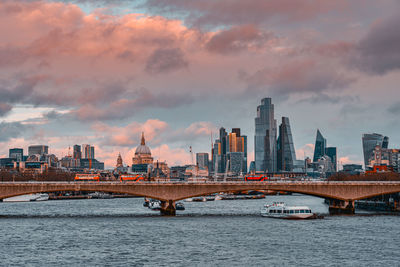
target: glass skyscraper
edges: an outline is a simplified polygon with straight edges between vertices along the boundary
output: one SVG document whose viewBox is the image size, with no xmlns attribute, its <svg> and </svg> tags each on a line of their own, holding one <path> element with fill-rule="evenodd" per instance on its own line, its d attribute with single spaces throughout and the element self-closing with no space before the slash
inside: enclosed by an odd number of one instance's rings
<svg viewBox="0 0 400 267">
<path fill-rule="evenodd" d="M 319 159 L 326 154 L 326 139 L 324 138 L 318 128 L 317 133 L 315 145 L 314 152 L 313 162 L 318 162 L 318 158 Z"/>
<path fill-rule="evenodd" d="M 277 151 L 276 147 L 277 131 L 277 124 L 274 118 L 274 106 L 272 102 L 271 98 L 265 98 L 261 100 L 261 104 L 257 108 L 257 116 L 255 119 L 255 166 L 256 172 L 276 172 L 277 166 Z"/>
<path fill-rule="evenodd" d="M 279 136 L 277 144 L 277 165 L 278 171 L 284 171 L 291 172 L 294 168 L 294 164 L 296 160 L 296 156 L 294 146 L 289 120 L 290 119 L 286 117 L 282 117 L 282 122 L 279 128 Z"/>
<path fill-rule="evenodd" d="M 383 148 L 387 148 L 388 147 L 389 139 L 387 136 L 384 136 L 380 134 L 374 133 L 370 134 L 363 134 L 362 139 L 363 150 L 364 158 L 364 165 L 366 169 L 369 165 L 369 161 L 373 156 L 373 152 L 376 146 L 379 146 Z"/>
</svg>

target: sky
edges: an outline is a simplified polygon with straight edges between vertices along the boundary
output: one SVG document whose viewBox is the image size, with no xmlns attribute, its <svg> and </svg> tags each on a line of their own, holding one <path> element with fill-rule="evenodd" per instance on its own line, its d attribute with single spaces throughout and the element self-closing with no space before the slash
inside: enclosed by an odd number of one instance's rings
<svg viewBox="0 0 400 267">
<path fill-rule="evenodd" d="M 130 165 L 142 131 L 155 159 L 166 161 L 170 166 L 191 163 L 189 147 L 193 146 L 193 152 L 210 152 L 211 136 L 216 137 L 219 128 L 241 128 L 243 134 L 248 136 L 249 161 L 254 159 L 254 121 L 257 106 L 263 97 L 271 97 L 275 107 L 275 116 L 279 124 L 283 115 L 289 117 L 298 159 L 312 157 L 317 128 L 321 131 L 329 145 L 338 147 L 339 165 L 363 162 L 361 139 L 363 133 L 377 132 L 389 136 L 389 147 L 400 148 L 400 36 L 398 28 L 400 24 L 400 2 L 396 0 L 296 0 L 265 1 L 251 0 L 162 0 L 97 0 L 43 1 L 27 0 L 0 0 L 0 157 L 7 157 L 9 148 L 41 144 L 49 145 L 49 150 L 60 158 L 67 155 L 74 144 L 93 144 L 96 148 L 96 158 L 112 168 L 120 152 L 125 164 Z"/>
</svg>

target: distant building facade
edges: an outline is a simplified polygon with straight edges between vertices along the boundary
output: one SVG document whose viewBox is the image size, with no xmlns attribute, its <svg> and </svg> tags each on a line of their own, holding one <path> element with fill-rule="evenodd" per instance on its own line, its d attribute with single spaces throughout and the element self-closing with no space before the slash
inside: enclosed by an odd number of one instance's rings
<svg viewBox="0 0 400 267">
<path fill-rule="evenodd" d="M 79 145 L 74 145 L 73 148 L 73 158 L 77 160 L 79 159 L 79 161 L 82 157 L 82 155 L 81 146 Z"/>
<path fill-rule="evenodd" d="M 212 151 L 212 170 L 214 174 L 223 174 L 228 173 L 232 175 L 238 175 L 242 173 L 247 173 L 247 136 L 241 135 L 240 128 L 233 128 L 231 133 L 228 134 L 223 126 L 219 132 L 219 139 L 215 140 Z"/>
<path fill-rule="evenodd" d="M 9 149 L 9 158 L 13 159 L 18 162 L 24 161 L 23 160 L 24 158 L 23 153 L 23 149 L 21 148 L 11 148 L 13 149 Z"/>
<path fill-rule="evenodd" d="M 28 156 L 35 155 L 43 155 L 48 154 L 48 146 L 44 145 L 33 145 L 28 147 Z"/>
<path fill-rule="evenodd" d="M 200 168 L 205 168 L 209 169 L 209 154 L 207 153 L 196 153 L 196 165 Z"/>
<path fill-rule="evenodd" d="M 92 146 L 88 144 L 83 144 L 82 147 L 83 155 L 85 156 L 82 158 L 87 159 L 95 159 L 95 150 L 94 146 Z"/>
</svg>

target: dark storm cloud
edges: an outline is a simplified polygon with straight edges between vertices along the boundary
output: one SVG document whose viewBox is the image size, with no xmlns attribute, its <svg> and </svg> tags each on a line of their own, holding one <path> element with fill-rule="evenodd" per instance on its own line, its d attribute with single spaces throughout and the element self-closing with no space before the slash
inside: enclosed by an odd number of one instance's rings
<svg viewBox="0 0 400 267">
<path fill-rule="evenodd" d="M 284 65 L 275 69 L 269 68 L 263 69 L 251 75 L 241 75 L 241 77 L 248 85 L 248 89 L 247 93 L 252 92 L 254 93 L 267 92 L 271 95 L 280 98 L 287 98 L 289 95 L 299 93 L 313 93 L 318 95 L 330 90 L 336 90 L 345 88 L 352 83 L 354 79 L 338 69 L 334 64 L 329 64 L 325 62 L 322 64 L 315 60 L 306 59 L 288 62 Z"/>
<path fill-rule="evenodd" d="M 146 71 L 153 74 L 166 73 L 181 69 L 186 67 L 189 65 L 185 59 L 183 52 L 178 48 L 167 49 L 158 49 L 153 52 L 148 59 L 146 65 Z"/>
<path fill-rule="evenodd" d="M 71 115 L 81 121 L 98 120 L 111 120 L 128 118 L 146 108 L 161 108 L 170 109 L 193 103 L 195 99 L 189 94 L 185 94 L 169 92 L 167 93 L 154 93 L 145 88 L 142 88 L 127 94 L 125 98 L 121 98 L 107 104 L 104 104 L 101 109 L 92 104 L 83 105 L 65 116 L 69 116 Z"/>
<path fill-rule="evenodd" d="M 18 82 L 16 83 L 18 84 L 10 85 L 9 81 L 1 81 L 2 85 L 0 87 L 0 100 L 4 103 L 13 103 L 22 102 L 27 99 L 31 97 L 34 91 L 35 86 L 38 84 L 42 77 L 36 76 L 29 76 L 25 77 L 18 75 L 14 77 Z"/>
<path fill-rule="evenodd" d="M 341 10 L 348 5 L 345 0 L 332 1 L 310 0 L 299 0 L 295 1 L 289 0 L 282 0 L 278 1 L 272 0 L 266 0 L 262 1 L 256 0 L 223 0 L 219 1 L 211 0 L 205 0 L 201 1 L 195 0 L 147 0 L 144 5 L 152 11 L 168 14 L 179 14 L 185 16 L 185 20 L 188 24 L 199 26 L 203 25 L 208 26 L 230 25 L 251 24 L 261 24 L 272 20 L 295 21 L 304 21 L 312 19 L 322 14 L 325 14 L 334 10 Z"/>
<path fill-rule="evenodd" d="M 25 130 L 29 127 L 18 122 L 10 122 L 12 123 L 5 122 L 1 122 L 0 125 L 0 142 L 2 142 L 10 140 L 12 138 L 16 138 L 22 135 Z"/>
<path fill-rule="evenodd" d="M 207 50 L 211 52 L 219 53 L 224 54 L 235 52 L 251 47 L 260 47 L 273 36 L 272 34 L 263 32 L 254 25 L 244 25 L 242 26 L 233 27 L 227 30 L 223 30 L 212 37 L 206 45 Z"/>
<path fill-rule="evenodd" d="M 399 28 L 400 22 L 400 13 L 394 16 L 376 23 L 370 30 L 366 36 L 362 38 L 355 48 L 355 53 L 352 64 L 355 64 L 360 69 L 369 73 L 377 74 L 381 75 L 391 71 L 400 69 L 400 32 Z"/>
<path fill-rule="evenodd" d="M 359 99 L 357 97 L 347 96 L 342 96 L 330 95 L 323 93 L 318 93 L 308 98 L 307 98 L 299 100 L 297 103 L 306 103 L 315 104 L 319 103 L 330 104 L 351 103 Z"/>
</svg>

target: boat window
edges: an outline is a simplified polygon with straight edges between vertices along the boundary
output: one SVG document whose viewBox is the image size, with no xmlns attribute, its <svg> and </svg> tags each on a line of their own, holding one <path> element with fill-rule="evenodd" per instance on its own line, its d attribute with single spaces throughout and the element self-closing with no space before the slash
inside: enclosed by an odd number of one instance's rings
<svg viewBox="0 0 400 267">
<path fill-rule="evenodd" d="M 300 213 L 305 213 L 305 210 L 300 210 Z"/>
<path fill-rule="evenodd" d="M 277 213 L 282 213 L 282 210 L 277 210 Z"/>
<path fill-rule="evenodd" d="M 294 212 L 294 210 L 290 210 L 290 213 L 293 214 Z"/>
<path fill-rule="evenodd" d="M 299 210 L 295 210 L 295 213 L 299 213 L 300 211 Z"/>
<path fill-rule="evenodd" d="M 287 215 L 288 211 L 289 210 L 284 210 L 284 214 L 285 212 Z"/>
</svg>

